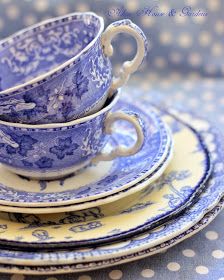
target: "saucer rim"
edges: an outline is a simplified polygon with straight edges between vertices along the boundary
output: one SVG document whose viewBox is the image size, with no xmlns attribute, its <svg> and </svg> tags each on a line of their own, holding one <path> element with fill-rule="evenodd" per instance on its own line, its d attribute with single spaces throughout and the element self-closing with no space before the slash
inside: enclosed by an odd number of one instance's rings
<svg viewBox="0 0 224 280">
<path fill-rule="evenodd" d="M 104 197 L 100 197 L 93 200 L 85 201 L 77 203 L 73 203 L 66 205 L 51 206 L 47 207 L 48 206 L 36 207 L 26 207 L 12 206 L 0 204 L 1 211 L 13 213 L 35 214 L 51 214 L 65 212 L 74 211 L 78 211 L 103 205 L 114 202 L 132 194 L 136 192 L 140 191 L 159 178 L 159 177 L 166 169 L 172 160 L 173 156 L 173 152 L 172 141 L 169 146 L 168 152 L 164 161 L 160 164 L 156 170 L 155 170 L 149 175 L 143 179 L 138 183 L 134 184 L 134 185 L 115 193 L 110 194 Z"/>
<path fill-rule="evenodd" d="M 11 240 L 11 241 L 1 238 L 0 237 L 0 242 L 5 245 L 10 247 L 11 246 L 21 248 L 25 246 L 28 248 L 35 248 L 37 249 L 41 247 L 44 248 L 49 249 L 57 247 L 58 248 L 68 248 L 72 247 L 75 248 L 83 246 L 84 247 L 102 245 L 107 244 L 113 242 L 120 242 L 125 239 L 130 238 L 137 234 L 141 234 L 147 230 L 150 230 L 170 220 L 175 218 L 188 209 L 197 201 L 201 194 L 207 187 L 206 183 L 210 176 L 213 169 L 213 166 L 210 154 L 202 136 L 198 131 L 194 129 L 191 125 L 176 117 L 171 115 L 167 111 L 167 115 L 171 117 L 182 124 L 190 130 L 194 134 L 201 146 L 206 160 L 205 160 L 203 173 L 201 174 L 200 179 L 195 186 L 188 198 L 186 198 L 184 202 L 181 202 L 181 207 L 171 209 L 167 212 L 159 217 L 154 217 L 153 221 L 147 221 L 135 227 L 124 230 L 120 233 L 115 233 L 109 236 L 104 235 L 103 237 L 92 238 L 80 240 L 69 240 L 54 242 L 46 242 L 42 241 L 41 243 L 32 241 L 32 242 L 19 241 Z"/>
<path fill-rule="evenodd" d="M 86 195 L 81 197 L 74 197 L 70 200 L 62 200 L 42 202 L 40 201 L 35 202 L 29 201 L 18 201 L 17 197 L 17 201 L 3 200 L 1 198 L 0 203 L 1 205 L 24 208 L 32 207 L 33 208 L 37 208 L 49 206 L 50 203 L 52 207 L 55 206 L 60 206 L 80 203 L 89 201 L 95 199 L 121 191 L 137 184 L 142 180 L 151 174 L 163 161 L 167 155 L 169 147 L 170 141 L 172 142 L 172 136 L 168 127 L 165 122 L 161 118 L 159 114 L 158 114 L 153 106 L 150 106 L 150 111 L 146 112 L 138 106 L 131 104 L 136 110 L 145 114 L 153 121 L 154 125 L 159 129 L 160 137 L 159 149 L 154 157 L 151 161 L 151 168 L 146 168 L 142 171 L 138 173 L 138 178 L 133 178 L 126 183 L 119 187 L 111 190 L 104 191 L 100 193 L 96 193 L 90 197 L 90 195 Z M 124 107 L 131 103 L 123 100 L 118 101 L 119 93 L 115 97 L 117 104 L 116 106 L 120 106 Z M 40 193 L 43 197 L 44 193 L 40 192 L 36 192 L 37 194 Z M 72 193 L 72 189 L 67 191 L 68 193 Z M 22 193 L 22 190 L 18 190 L 18 193 Z"/>
<path fill-rule="evenodd" d="M 176 236 L 176 234 L 181 234 L 186 231 L 200 220 L 205 214 L 213 209 L 219 202 L 222 198 L 224 194 L 222 190 L 224 185 L 222 184 L 217 188 L 216 186 L 224 176 L 215 173 L 213 178 L 212 184 L 215 191 L 215 197 L 210 198 L 209 194 L 205 202 L 202 206 L 199 200 L 203 200 L 203 197 L 196 202 L 195 206 L 199 207 L 196 215 L 191 211 L 189 211 L 184 214 L 179 216 L 174 224 L 175 228 L 172 227 L 171 231 L 166 233 L 166 235 L 155 237 L 150 240 L 143 238 L 144 242 L 142 240 L 140 245 L 134 245 L 131 247 L 125 248 L 121 247 L 108 249 L 105 251 L 105 246 L 94 247 L 89 250 L 66 250 L 59 253 L 55 252 L 31 253 L 36 256 L 32 259 L 31 258 L 29 251 L 25 251 L 23 256 L 21 251 L 17 252 L 0 249 L 0 263 L 4 262 L 8 263 L 9 258 L 10 262 L 18 265 L 23 264 L 35 266 L 40 265 L 45 265 L 47 260 L 52 266 L 53 264 L 58 265 L 73 263 L 95 262 L 104 256 L 104 260 L 109 259 L 113 253 L 114 258 L 120 257 L 124 255 L 135 253 L 135 252 L 156 246 Z M 197 126 L 197 121 L 201 121 L 206 122 L 206 126 L 208 126 L 213 136 L 216 136 L 217 142 L 221 148 L 223 144 L 221 135 L 216 127 L 211 127 L 211 122 L 208 122 L 206 119 L 197 117 L 193 114 L 188 112 L 186 116 L 191 118 L 187 119 L 187 123 L 196 124 L 198 131 L 203 132 L 203 128 Z M 224 157 L 224 153 L 220 156 L 219 162 Z M 188 213 L 189 218 L 183 219 Z M 181 111 L 176 111 L 176 117 L 180 112 Z M 119 245 L 124 242 L 118 242 Z"/>
</svg>

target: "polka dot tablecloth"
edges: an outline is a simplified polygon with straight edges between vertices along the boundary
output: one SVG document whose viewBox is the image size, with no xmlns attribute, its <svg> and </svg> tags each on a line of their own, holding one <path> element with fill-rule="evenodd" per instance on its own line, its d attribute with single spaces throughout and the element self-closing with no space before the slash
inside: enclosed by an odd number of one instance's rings
<svg viewBox="0 0 224 280">
<path fill-rule="evenodd" d="M 0 38 L 4 37 L 19 29 L 47 18 L 75 11 L 86 11 L 91 10 L 104 17 L 106 25 L 115 20 L 128 17 L 141 27 L 148 36 L 150 43 L 150 51 L 146 60 L 142 65 L 139 73 L 132 77 L 122 94 L 135 94 L 140 90 L 144 99 L 148 99 L 159 104 L 169 106 L 182 106 L 198 113 L 214 122 L 224 133 L 224 19 L 223 15 L 224 1 L 220 0 L 186 0 L 182 1 L 174 0 L 159 1 L 151 0 L 143 1 L 137 0 L 117 1 L 95 0 L 89 1 L 75 0 L 0 0 Z M 224 213 L 222 212 L 207 228 L 176 246 L 162 253 L 131 263 L 97 271 L 79 274 L 47 276 L 0 275 L 0 280 L 105 280 L 114 280 L 118 279 L 133 280 L 148 279 L 165 280 L 224 280 Z M 118 36 L 113 59 L 114 69 L 119 70 L 121 62 L 134 55 L 136 47 L 132 40 Z M 186 7 L 193 13 L 199 12 L 208 14 L 205 16 L 181 16 L 182 9 Z M 153 9 L 167 14 L 163 16 L 154 16 L 149 13 Z M 176 12 L 174 16 L 167 16 L 173 8 Z"/>
</svg>

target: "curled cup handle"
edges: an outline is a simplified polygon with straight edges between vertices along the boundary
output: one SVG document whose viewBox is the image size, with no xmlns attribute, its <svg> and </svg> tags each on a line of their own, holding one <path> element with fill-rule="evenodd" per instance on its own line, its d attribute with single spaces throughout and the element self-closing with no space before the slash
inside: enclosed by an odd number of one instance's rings
<svg viewBox="0 0 224 280">
<path fill-rule="evenodd" d="M 135 113 L 118 111 L 119 112 L 109 113 L 108 114 L 104 122 L 105 129 L 105 133 L 108 134 L 112 135 L 113 131 L 112 127 L 115 122 L 119 120 L 123 120 L 127 121 L 132 124 L 135 129 L 135 131 L 137 135 L 137 139 L 133 146 L 129 147 L 124 147 L 119 145 L 112 150 L 110 153 L 102 152 L 96 156 L 93 160 L 93 163 L 96 163 L 100 161 L 109 161 L 114 159 L 118 157 L 124 157 L 133 155 L 137 153 L 141 148 L 144 142 L 145 137 L 144 134 L 144 127 L 140 118 Z"/>
<path fill-rule="evenodd" d="M 148 48 L 148 42 L 146 37 L 142 30 L 129 19 L 122 19 L 124 20 L 117 21 L 109 25 L 106 29 L 102 35 L 101 40 L 105 55 L 109 57 L 113 55 L 113 47 L 111 43 L 113 37 L 119 33 L 127 33 L 133 36 L 137 43 L 137 51 L 133 60 L 124 62 L 119 72 L 118 76 L 113 78 L 112 83 L 110 90 L 110 93 L 113 93 L 117 89 L 124 85 L 128 80 L 131 74 L 137 70 L 141 64 L 147 52 Z"/>
</svg>

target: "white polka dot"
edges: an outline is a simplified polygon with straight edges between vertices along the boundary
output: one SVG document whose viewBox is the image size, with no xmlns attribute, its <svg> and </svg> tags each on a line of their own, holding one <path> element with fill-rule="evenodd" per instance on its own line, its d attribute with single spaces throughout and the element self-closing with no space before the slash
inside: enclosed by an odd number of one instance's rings
<svg viewBox="0 0 224 280">
<path fill-rule="evenodd" d="M 220 259 L 224 258 L 224 251 L 220 250 L 215 250 L 212 252 L 212 256 L 215 258 Z"/>
<path fill-rule="evenodd" d="M 211 0 L 213 1 L 208 0 L 207 3 L 208 9 L 211 11 L 218 11 L 220 8 L 220 4 L 219 0 Z"/>
<path fill-rule="evenodd" d="M 204 106 L 204 108 L 207 112 L 211 112 L 214 111 L 215 107 L 214 104 L 208 104 Z"/>
<path fill-rule="evenodd" d="M 218 233 L 214 231 L 207 231 L 205 234 L 206 238 L 210 240 L 214 240 L 218 239 Z"/>
<path fill-rule="evenodd" d="M 171 72 L 169 76 L 171 80 L 180 80 L 181 76 L 182 76 L 180 72 L 172 71 L 174 72 Z"/>
<path fill-rule="evenodd" d="M 177 24 L 183 24 L 187 21 L 187 17 L 181 16 L 177 16 L 173 19 L 175 20 Z"/>
<path fill-rule="evenodd" d="M 190 65 L 195 66 L 199 66 L 202 60 L 201 55 L 199 53 L 193 52 L 189 54 L 188 60 L 190 64 Z"/>
<path fill-rule="evenodd" d="M 207 16 L 196 16 L 192 17 L 193 21 L 197 24 L 201 24 L 205 22 L 207 18 Z"/>
<path fill-rule="evenodd" d="M 167 3 L 163 3 L 161 2 L 159 7 L 159 11 L 165 13 L 169 12 L 171 9 L 171 8 Z"/>
<path fill-rule="evenodd" d="M 212 39 L 210 33 L 206 31 L 202 31 L 199 35 L 198 39 L 201 46 L 205 46 L 204 47 L 209 45 L 211 43 Z"/>
<path fill-rule="evenodd" d="M 194 84 L 192 82 L 188 81 L 184 83 L 183 86 L 184 89 L 189 91 L 193 89 L 194 88 Z"/>
<path fill-rule="evenodd" d="M 152 17 L 145 15 L 141 17 L 141 21 L 143 26 L 146 27 L 150 27 L 155 23 L 155 19 Z"/>
<path fill-rule="evenodd" d="M 124 42 L 121 47 L 122 53 L 125 54 L 130 54 L 130 56 L 133 52 L 133 47 L 131 43 L 125 42 Z"/>
<path fill-rule="evenodd" d="M 155 274 L 155 272 L 153 270 L 149 269 L 144 269 L 143 271 L 142 269 L 141 275 L 142 277 L 147 278 L 152 278 Z"/>
<path fill-rule="evenodd" d="M 48 1 L 44 0 L 37 0 L 39 1 L 34 1 L 34 6 L 35 10 L 39 12 L 43 12 L 47 10 L 48 8 Z"/>
<path fill-rule="evenodd" d="M 176 52 L 172 52 L 171 54 L 170 52 L 169 58 L 170 56 L 170 60 L 174 63 L 177 64 L 181 62 L 182 56 L 180 53 Z"/>
<path fill-rule="evenodd" d="M 180 265 L 178 263 L 174 262 L 170 262 L 167 266 L 168 270 L 173 271 L 179 271 L 180 269 Z"/>
<path fill-rule="evenodd" d="M 20 12 L 19 8 L 15 5 L 9 5 L 6 10 L 6 14 L 9 19 L 14 20 L 18 18 L 20 13 Z"/>
<path fill-rule="evenodd" d="M 127 1 L 125 6 L 127 10 L 127 11 L 132 12 L 133 12 L 137 11 L 138 7 L 138 1 L 137 0 L 133 0 L 131 1 Z"/>
<path fill-rule="evenodd" d="M 123 274 L 121 270 L 112 270 L 109 274 L 109 278 L 113 280 L 117 280 L 121 279 Z"/>
<path fill-rule="evenodd" d="M 80 3 L 76 5 L 76 7 L 77 11 L 81 12 L 85 12 L 90 10 L 90 8 L 88 4 L 84 3 Z"/>
<path fill-rule="evenodd" d="M 157 81 L 158 79 L 158 75 L 155 73 L 149 73 L 148 76 L 149 80 L 153 81 Z"/>
<path fill-rule="evenodd" d="M 181 91 L 179 91 L 175 93 L 175 99 L 180 100 L 182 100 L 184 97 L 184 93 Z"/>
<path fill-rule="evenodd" d="M 182 33 L 182 35 L 181 33 L 178 39 L 178 42 L 180 46 L 186 48 L 191 46 L 192 42 L 192 36 L 191 38 L 190 34 L 186 33 Z"/>
<path fill-rule="evenodd" d="M 214 95 L 213 92 L 209 91 L 205 91 L 202 96 L 202 99 L 207 101 L 211 101 L 212 100 Z"/>
<path fill-rule="evenodd" d="M 145 91 L 149 90 L 150 88 L 151 90 L 151 86 L 149 82 L 147 81 L 143 82 L 141 82 L 141 89 L 143 89 Z"/>
<path fill-rule="evenodd" d="M 172 41 L 172 35 L 171 33 L 166 31 L 167 32 L 161 32 L 159 38 L 161 43 L 165 45 L 170 44 Z"/>
<path fill-rule="evenodd" d="M 36 15 L 30 14 L 26 15 L 25 14 L 23 21 L 26 26 L 32 25 L 33 24 L 37 22 L 37 18 L 34 16 Z"/>
<path fill-rule="evenodd" d="M 209 271 L 207 267 L 203 266 L 197 266 L 196 269 L 195 269 L 198 274 L 204 274 L 202 275 L 208 274 Z"/>
<path fill-rule="evenodd" d="M 194 71 L 190 71 L 192 72 L 189 72 L 188 76 L 190 80 L 199 80 L 200 78 L 200 73 Z"/>
<path fill-rule="evenodd" d="M 79 276 L 77 280 L 91 280 L 91 277 L 87 275 L 83 275 Z"/>
<path fill-rule="evenodd" d="M 224 21 L 218 20 L 215 24 L 215 30 L 217 34 L 223 34 L 224 32 Z"/>
<path fill-rule="evenodd" d="M 59 3 L 61 4 L 57 4 L 56 7 L 56 14 L 59 15 L 63 15 L 69 12 L 69 9 L 68 5 L 67 5 L 63 3 Z"/>
<path fill-rule="evenodd" d="M 166 66 L 166 62 L 165 58 L 161 57 L 157 57 L 154 59 L 154 63 L 156 67 L 160 68 L 164 68 Z"/>
<path fill-rule="evenodd" d="M 167 89 L 171 86 L 171 81 L 169 79 L 165 79 L 161 81 L 160 80 L 160 84 L 162 88 Z"/>
<path fill-rule="evenodd" d="M 17 274 L 15 274 L 11 276 L 10 279 L 11 280 L 24 280 L 25 278 L 25 276 Z"/>
<path fill-rule="evenodd" d="M 192 99 L 189 99 L 189 104 L 190 106 L 195 108 L 196 107 L 197 107 L 199 103 L 198 99 L 194 98 L 190 98 Z"/>
<path fill-rule="evenodd" d="M 214 74 L 216 71 L 216 66 L 214 65 L 206 65 L 205 67 L 205 71 L 209 74 Z"/>
<path fill-rule="evenodd" d="M 194 257 L 195 256 L 195 252 L 193 250 L 189 249 L 186 249 L 182 251 L 183 255 L 187 257 Z"/>
<path fill-rule="evenodd" d="M 193 5 L 197 5 L 197 0 L 185 0 L 186 5 L 193 6 Z"/>
<path fill-rule="evenodd" d="M 221 56 L 223 53 L 223 45 L 219 43 L 214 43 L 211 49 L 212 54 L 215 56 Z"/>
</svg>

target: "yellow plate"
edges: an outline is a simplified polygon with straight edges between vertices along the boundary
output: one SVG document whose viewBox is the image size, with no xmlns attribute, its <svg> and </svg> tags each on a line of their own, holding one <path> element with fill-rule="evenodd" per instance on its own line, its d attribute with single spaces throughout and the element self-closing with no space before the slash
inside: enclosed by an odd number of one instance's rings
<svg viewBox="0 0 224 280">
<path fill-rule="evenodd" d="M 0 213 L 0 238 L 1 244 L 6 243 L 15 246 L 49 247 L 62 246 L 88 245 L 97 242 L 104 242 L 125 237 L 155 226 L 164 219 L 171 218 L 191 202 L 195 195 L 199 193 L 210 172 L 210 161 L 207 151 L 198 134 L 193 131 L 192 129 L 169 116 L 164 116 L 164 121 L 166 121 L 174 132 L 174 158 L 162 177 L 153 184 L 139 192 L 109 204 L 81 211 L 47 215 L 18 214 L 4 213 Z"/>
</svg>

